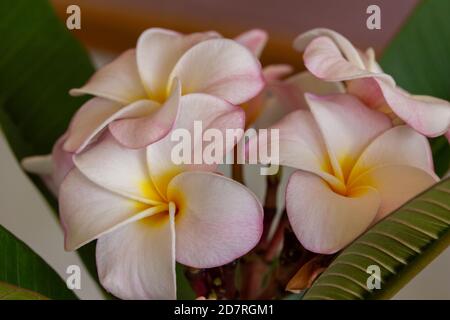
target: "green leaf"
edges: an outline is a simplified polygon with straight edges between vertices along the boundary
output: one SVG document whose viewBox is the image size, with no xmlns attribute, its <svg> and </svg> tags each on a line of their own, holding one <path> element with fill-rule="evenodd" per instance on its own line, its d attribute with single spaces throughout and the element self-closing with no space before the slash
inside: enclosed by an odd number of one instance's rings
<svg viewBox="0 0 450 320">
<path fill-rule="evenodd" d="M 68 95 L 69 89 L 81 86 L 94 71 L 86 52 L 57 18 L 48 2 L 43 0 L 1 0 L 0 5 L 0 32 L 2 39 L 0 46 L 0 125 L 15 155 L 19 160 L 26 156 L 38 154 L 48 154 L 57 138 L 65 131 L 74 112 L 82 105 L 86 98 L 73 98 Z M 82 260 L 92 275 L 97 278 L 95 263 L 95 242 L 79 249 Z M 32 176 L 33 181 L 43 194 L 51 206 L 57 211 L 57 202 L 48 191 L 39 178 Z"/>
<path fill-rule="evenodd" d="M 0 300 L 47 300 L 48 298 L 35 292 L 11 285 L 6 283 L 0 282 Z"/>
<path fill-rule="evenodd" d="M 414 94 L 433 96 L 450 101 L 450 21 L 448 17 L 450 10 L 450 0 L 429 0 L 421 2 L 385 51 L 380 63 L 384 70 L 393 76 L 399 86 Z M 431 139 L 436 172 L 440 177 L 448 171 L 450 163 L 450 147 L 445 138 Z"/>
<path fill-rule="evenodd" d="M 0 300 L 4 294 L 13 294 L 12 288 L 8 288 L 3 282 L 25 289 L 32 290 L 52 299 L 76 299 L 75 294 L 67 288 L 66 284 L 51 267 L 25 244 L 16 238 L 4 228 L 0 225 Z M 22 293 L 14 293 L 15 296 Z"/>
<path fill-rule="evenodd" d="M 438 255 L 450 245 L 450 178 L 447 178 L 413 199 L 378 223 L 340 253 L 339 255 L 306 293 L 303 299 L 387 299 L 391 297 Z M 378 265 L 381 270 L 381 289 L 368 290 L 366 282 L 370 274 L 366 272 L 369 265 Z"/>
</svg>

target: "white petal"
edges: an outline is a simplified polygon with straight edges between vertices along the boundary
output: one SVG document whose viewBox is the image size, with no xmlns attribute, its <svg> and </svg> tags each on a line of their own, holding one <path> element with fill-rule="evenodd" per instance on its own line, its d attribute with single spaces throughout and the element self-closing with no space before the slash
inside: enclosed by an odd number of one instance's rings
<svg viewBox="0 0 450 320">
<path fill-rule="evenodd" d="M 74 250 L 98 237 L 119 227 L 120 226 L 164 210 L 168 206 L 152 207 L 139 202 L 119 195 L 111 192 L 98 186 L 89 180 L 77 169 L 73 169 L 66 177 L 61 186 L 59 198 L 59 206 L 61 222 L 65 232 L 65 246 L 66 250 Z"/>
<path fill-rule="evenodd" d="M 72 89 L 69 93 L 75 96 L 84 94 L 88 94 L 109 99 L 123 104 L 127 104 L 137 100 L 146 99 L 147 96 L 139 76 L 136 60 L 136 54 L 135 50 L 129 50 L 125 52 L 112 62 L 98 70 L 89 80 L 85 85 L 78 89 Z"/>
<path fill-rule="evenodd" d="M 77 168 L 89 179 L 98 185 L 111 191 L 139 201 L 151 204 L 157 204 L 162 201 L 160 196 L 153 185 L 147 169 L 145 149 L 134 150 L 126 148 L 120 145 L 110 134 L 106 132 L 99 142 L 84 152 L 74 157 L 74 161 Z"/>
<path fill-rule="evenodd" d="M 174 214 L 165 212 L 160 214 L 168 217 L 150 217 L 124 226 L 100 238 L 97 243 L 96 255 L 98 272 L 101 283 L 111 293 L 121 299 L 176 299 L 175 249 Z"/>
<path fill-rule="evenodd" d="M 340 250 L 364 232 L 376 215 L 380 205 L 380 198 L 376 190 L 370 187 L 361 187 L 348 196 L 343 196 L 334 192 L 324 180 L 313 174 L 297 170 L 290 178 L 286 192 L 286 206 L 288 217 L 294 232 L 301 243 L 306 249 L 317 253 L 330 254 Z"/>
</svg>

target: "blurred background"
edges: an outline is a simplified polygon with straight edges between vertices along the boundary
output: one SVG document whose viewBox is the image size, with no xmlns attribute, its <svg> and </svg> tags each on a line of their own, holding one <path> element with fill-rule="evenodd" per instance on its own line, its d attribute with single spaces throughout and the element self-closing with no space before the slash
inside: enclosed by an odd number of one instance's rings
<svg viewBox="0 0 450 320">
<path fill-rule="evenodd" d="M 338 1 L 322 0 L 242 0 L 238 1 L 192 0 L 165 1 L 149 0 L 51 0 L 56 12 L 64 23 L 67 17 L 66 9 L 69 5 L 76 4 L 81 8 L 81 29 L 71 31 L 87 48 L 97 68 L 108 62 L 121 52 L 134 46 L 140 33 L 150 27 L 160 27 L 172 29 L 186 33 L 208 30 L 215 30 L 230 38 L 250 28 L 260 28 L 266 30 L 270 36 L 268 44 L 261 58 L 263 65 L 271 63 L 289 63 L 301 69 L 301 55 L 294 51 L 291 44 L 296 35 L 309 29 L 319 27 L 331 28 L 347 36 L 357 46 L 363 49 L 373 47 L 379 55 L 417 4 L 419 0 L 342 0 Z M 17 215 L 0 215 L 0 223 L 10 230 L 29 245 L 46 260 L 65 278 L 65 270 L 69 264 L 81 264 L 77 255 L 63 252 L 63 237 L 59 226 L 48 206 L 35 188 L 19 168 L 3 136 L 0 131 L 0 180 L 7 183 L 2 183 L 0 193 L 0 212 L 15 212 Z M 447 250 L 397 295 L 396 299 L 450 299 L 450 285 L 447 275 L 450 268 L 450 250 Z M 377 4 L 381 9 L 381 30 L 370 30 L 366 28 L 367 6 Z M 101 298 L 100 293 L 86 273 L 83 272 L 82 289 L 76 293 L 82 298 Z M 32 218 L 26 212 L 34 212 Z M 18 194 L 22 200 L 17 199 Z"/>
</svg>

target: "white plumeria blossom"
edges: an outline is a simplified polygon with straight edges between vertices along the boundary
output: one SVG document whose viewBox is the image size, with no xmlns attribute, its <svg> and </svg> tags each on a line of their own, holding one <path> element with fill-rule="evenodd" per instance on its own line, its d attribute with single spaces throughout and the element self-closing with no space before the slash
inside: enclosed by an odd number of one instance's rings
<svg viewBox="0 0 450 320">
<path fill-rule="evenodd" d="M 80 108 L 70 124 L 67 139 L 64 144 L 64 151 L 80 153 L 101 131 L 108 127 L 115 138 L 122 144 L 131 148 L 141 148 L 161 139 L 170 131 L 178 113 L 179 104 L 172 103 L 174 91 L 172 89 L 176 78 L 181 84 L 183 97 L 193 93 L 203 93 L 215 96 L 236 105 L 246 102 L 258 94 L 264 86 L 260 63 L 252 52 L 244 45 L 248 45 L 251 50 L 260 51 L 265 42 L 264 34 L 254 31 L 240 36 L 242 44 L 236 41 L 222 38 L 215 32 L 196 33 L 187 35 L 164 29 L 152 28 L 142 33 L 138 40 L 136 49 L 128 50 L 111 63 L 98 70 L 82 88 L 70 90 L 73 95 L 90 94 L 96 96 Z"/>
<path fill-rule="evenodd" d="M 320 28 L 308 31 L 298 36 L 294 42 L 294 47 L 300 52 L 304 52 L 303 57 L 306 68 L 316 77 L 326 82 L 346 82 L 347 86 L 346 92 L 359 98 L 369 107 L 387 113 L 397 124 L 404 122 L 425 136 L 434 137 L 445 134 L 450 140 L 450 103 L 444 100 L 428 96 L 413 95 L 398 87 L 392 77 L 384 72 L 375 60 L 375 55 L 372 48 L 367 49 L 366 52 L 362 52 L 353 46 L 350 41 L 340 34 L 332 30 Z"/>
<path fill-rule="evenodd" d="M 270 128 L 279 128 L 280 164 L 300 170 L 291 175 L 286 192 L 286 208 L 289 220 L 296 235 L 305 248 L 316 253 L 330 254 L 342 249 L 373 224 L 440 179 L 434 174 L 431 152 L 427 139 L 406 125 L 393 127 L 389 118 L 383 113 L 370 109 L 355 97 L 345 94 L 335 94 L 321 97 L 307 93 L 306 97 L 310 110 L 298 110 L 289 114 Z M 249 152 L 254 152 L 253 148 L 257 148 L 255 139 L 249 142 Z"/>
<path fill-rule="evenodd" d="M 223 265 L 245 254 L 257 244 L 262 232 L 263 210 L 256 196 L 244 186 L 226 177 L 213 173 L 217 165 L 199 166 L 194 165 L 178 166 L 172 165 L 170 152 L 173 144 L 169 136 L 143 149 L 130 149 L 122 146 L 106 131 L 96 143 L 74 157 L 75 168 L 67 175 L 61 186 L 59 199 L 61 221 L 65 231 L 65 246 L 67 250 L 74 250 L 94 239 L 98 239 L 96 252 L 98 273 L 103 286 L 117 297 L 124 299 L 176 299 L 175 261 L 195 268 L 207 268 Z M 245 122 L 243 110 L 218 98 L 204 94 L 192 94 L 180 103 L 180 116 L 173 127 L 193 130 L 193 119 L 201 119 L 205 127 L 212 127 L 222 130 L 229 128 L 243 128 Z M 233 144 L 225 146 L 225 152 L 233 149 Z"/>
</svg>

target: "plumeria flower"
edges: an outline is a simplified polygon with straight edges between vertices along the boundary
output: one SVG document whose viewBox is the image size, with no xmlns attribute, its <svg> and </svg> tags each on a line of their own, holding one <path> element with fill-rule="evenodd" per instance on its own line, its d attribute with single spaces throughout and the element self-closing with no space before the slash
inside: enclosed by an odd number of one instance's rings
<svg viewBox="0 0 450 320">
<path fill-rule="evenodd" d="M 123 145 L 132 148 L 142 148 L 162 138 L 170 131 L 178 113 L 179 105 L 170 103 L 172 88 L 175 78 L 181 82 L 183 98 L 179 99 L 181 104 L 184 96 L 194 93 L 203 93 L 215 96 L 236 105 L 243 103 L 257 95 L 264 85 L 260 64 L 251 51 L 233 40 L 221 38 L 219 34 L 213 32 L 197 33 L 186 35 L 165 29 L 153 28 L 146 31 L 139 37 L 136 49 L 126 51 L 114 61 L 97 71 L 83 87 L 71 90 L 72 95 L 90 94 L 96 96 L 80 108 L 70 124 L 68 135 L 63 147 L 68 152 L 79 152 L 89 144 L 107 126 L 114 137 Z"/>
<path fill-rule="evenodd" d="M 300 109 L 289 114 L 271 128 L 279 128 L 279 164 L 299 169 L 290 176 L 286 192 L 286 208 L 289 220 L 296 235 L 305 248 L 316 253 L 330 254 L 340 250 L 362 233 L 371 225 L 388 214 L 418 193 L 435 183 L 438 179 L 434 173 L 431 153 L 427 138 L 405 125 L 393 127 L 389 118 L 385 114 L 367 107 L 353 96 L 345 94 L 322 96 L 307 94 L 306 99 L 310 107 L 310 111 Z M 256 148 L 256 138 L 249 143 L 249 149 Z"/>
<path fill-rule="evenodd" d="M 376 61 L 373 49 L 369 48 L 366 52 L 362 52 L 357 49 L 343 36 L 331 30 L 325 29 L 314 29 L 297 37 L 293 46 L 299 51 L 304 53 L 303 57 L 306 68 L 316 77 L 325 81 L 338 82 L 345 81 L 347 85 L 347 92 L 358 97 L 369 107 L 383 112 L 391 116 L 395 124 L 406 123 L 422 134 L 432 138 L 445 134 L 450 139 L 450 102 L 432 97 L 412 95 L 396 85 L 392 77 L 384 73 Z"/>
<path fill-rule="evenodd" d="M 40 175 L 50 190 L 56 195 L 63 179 L 73 166 L 72 155 L 80 152 L 100 134 L 108 126 L 118 141 L 126 146 L 136 148 L 143 147 L 162 138 L 171 129 L 177 116 L 180 102 L 190 93 L 201 92 L 216 96 L 235 104 L 243 103 L 257 95 L 249 105 L 259 107 L 260 96 L 258 93 L 264 85 L 259 63 L 256 58 L 261 54 L 267 40 L 267 33 L 258 29 L 248 31 L 236 37 L 235 41 L 224 39 L 216 32 L 197 33 L 186 35 L 163 29 L 149 29 L 142 34 L 138 41 L 137 48 L 124 53 L 114 61 L 97 71 L 82 88 L 70 90 L 73 95 L 90 94 L 97 96 L 84 104 L 72 119 L 68 131 L 56 142 L 51 155 L 27 157 L 22 162 L 23 167 L 29 172 Z M 185 87 L 181 93 L 171 89 L 170 84 L 178 81 Z M 270 80 L 274 72 L 267 72 Z M 246 118 L 252 117 L 253 111 Z M 182 93 L 183 98 L 177 97 Z"/>
<path fill-rule="evenodd" d="M 145 148 L 133 149 L 125 148 L 115 140 L 109 132 L 105 131 L 96 143 L 91 145 L 83 152 L 74 156 L 75 166 L 61 184 L 59 200 L 61 221 L 65 232 L 65 249 L 74 250 L 94 239 L 98 239 L 96 251 L 97 268 L 102 285 L 115 296 L 124 299 L 176 299 L 175 261 L 196 268 L 210 268 L 228 263 L 248 252 L 257 244 L 261 235 L 263 214 L 262 208 L 256 196 L 244 186 L 219 174 L 213 173 L 218 165 L 174 165 L 170 158 L 173 145 L 170 135 Z M 204 129 L 213 128 L 219 130 L 243 128 L 245 122 L 243 109 L 232 105 L 219 98 L 206 94 L 191 94 L 180 100 L 180 111 L 173 130 L 182 129 L 189 131 L 194 138 L 193 147 L 202 141 L 193 134 L 193 119 L 202 121 Z M 223 144 L 224 153 L 231 151 L 235 144 Z"/>
</svg>

